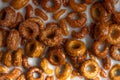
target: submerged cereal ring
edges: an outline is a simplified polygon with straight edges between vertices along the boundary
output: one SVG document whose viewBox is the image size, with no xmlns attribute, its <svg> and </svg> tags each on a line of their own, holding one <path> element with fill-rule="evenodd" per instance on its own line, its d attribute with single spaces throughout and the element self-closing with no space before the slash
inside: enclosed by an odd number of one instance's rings
<svg viewBox="0 0 120 80">
<path fill-rule="evenodd" d="M 120 69 L 120 64 L 117 64 L 113 66 L 110 71 L 109 74 L 111 80 L 120 80 L 120 75 L 118 74 L 119 75 L 115 74 L 118 70 L 119 73 Z"/>
<path fill-rule="evenodd" d="M 66 49 L 68 55 L 76 57 L 77 56 L 81 56 L 85 54 L 86 48 L 85 44 L 81 41 L 79 40 L 71 39 L 67 41 L 65 45 L 65 49 Z"/>
<path fill-rule="evenodd" d="M 61 31 L 58 27 L 58 25 L 54 23 L 49 23 L 45 26 L 47 27 L 41 32 L 40 33 L 40 39 L 45 45 L 50 47 L 55 46 L 61 44 L 62 40 L 63 40 L 62 36 Z"/>
<path fill-rule="evenodd" d="M 0 26 L 3 26 L 8 27 L 14 23 L 15 23 L 16 18 L 16 14 L 14 10 L 13 9 L 9 7 L 7 7 L 3 8 L 0 12 Z"/>
<path fill-rule="evenodd" d="M 93 79 L 96 78 L 100 70 L 99 66 L 97 62 L 94 61 L 96 60 L 88 60 L 84 62 L 81 66 L 80 71 L 82 72 L 83 76 L 89 79 Z M 90 70 L 87 70 L 87 68 L 90 68 Z"/>
<path fill-rule="evenodd" d="M 85 13 L 80 13 L 74 12 L 70 12 L 67 16 L 66 18 L 67 22 L 72 26 L 70 27 L 76 28 L 81 27 L 85 24 L 87 19 L 86 20 L 86 16 Z M 75 16 L 79 16 L 78 17 L 77 19 L 72 18 Z"/>
<path fill-rule="evenodd" d="M 61 0 L 42 0 L 41 3 L 42 8 L 48 12 L 53 12 L 57 10 L 61 7 Z M 48 4 L 48 1 L 52 1 L 53 5 L 54 6 L 48 6 L 47 2 Z"/>
</svg>

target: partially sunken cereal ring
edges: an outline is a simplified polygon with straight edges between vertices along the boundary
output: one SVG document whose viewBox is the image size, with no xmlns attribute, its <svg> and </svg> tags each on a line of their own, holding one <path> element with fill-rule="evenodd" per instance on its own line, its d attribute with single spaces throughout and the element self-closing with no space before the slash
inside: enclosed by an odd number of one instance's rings
<svg viewBox="0 0 120 80">
<path fill-rule="evenodd" d="M 120 64 L 117 64 L 113 66 L 110 71 L 109 74 L 111 80 L 120 80 L 120 76 L 119 71 L 120 73 Z M 117 73 L 118 71 L 118 75 Z"/>
<path fill-rule="evenodd" d="M 61 0 L 42 0 L 41 3 L 42 8 L 48 12 L 53 12 L 58 10 L 61 6 Z M 51 1 L 53 1 L 50 3 L 53 3 L 53 6 L 48 6 L 48 2 Z"/>
<path fill-rule="evenodd" d="M 52 47 L 60 44 L 62 41 L 63 40 L 61 31 L 58 26 L 57 24 L 53 23 L 49 23 L 45 26 L 47 27 L 41 32 L 40 33 L 40 40 L 47 46 Z"/>
<path fill-rule="evenodd" d="M 111 44 L 119 44 L 120 42 L 120 25 L 116 24 L 112 24 L 111 26 L 110 24 L 110 27 L 107 41 Z"/>
<path fill-rule="evenodd" d="M 65 45 L 65 48 L 67 52 L 67 54 L 74 57 L 79 56 L 83 56 L 85 54 L 86 48 L 85 44 L 81 41 L 79 40 L 71 39 L 67 41 Z"/>
<path fill-rule="evenodd" d="M 45 49 L 44 45 L 43 45 L 39 42 L 35 40 L 28 42 L 25 47 L 25 54 L 30 57 L 38 57 L 42 56 L 43 52 L 44 54 L 44 49 Z"/>
<path fill-rule="evenodd" d="M 48 52 L 47 50 L 48 58 L 49 62 L 52 64 L 57 66 L 61 65 L 65 63 L 65 58 L 66 58 L 63 50 L 62 49 L 53 47 L 54 48 L 49 48 Z"/>
<path fill-rule="evenodd" d="M 71 12 L 67 15 L 66 19 L 68 23 L 69 23 L 71 27 L 76 28 L 81 27 L 85 24 L 87 19 L 86 18 L 86 17 L 85 13 L 79 13 L 75 12 Z M 72 17 L 76 17 L 75 16 L 79 18 L 75 19 Z"/>
<path fill-rule="evenodd" d="M 93 79 L 96 78 L 100 70 L 99 66 L 97 62 L 94 61 L 96 60 L 88 60 L 84 62 L 81 66 L 80 71 L 82 72 L 83 76 L 89 79 Z"/>
</svg>

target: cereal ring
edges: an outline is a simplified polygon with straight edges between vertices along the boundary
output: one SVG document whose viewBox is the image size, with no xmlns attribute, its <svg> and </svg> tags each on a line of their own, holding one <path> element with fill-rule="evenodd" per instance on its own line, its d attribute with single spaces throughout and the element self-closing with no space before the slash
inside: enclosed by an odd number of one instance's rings
<svg viewBox="0 0 120 80">
<path fill-rule="evenodd" d="M 110 79 L 113 80 L 120 80 L 120 77 L 119 72 L 117 75 L 117 71 L 118 73 L 120 70 L 120 64 L 115 64 L 111 69 L 109 73 Z"/>
<path fill-rule="evenodd" d="M 25 77 L 25 76 L 26 75 L 22 74 L 15 80 L 26 80 Z"/>
<path fill-rule="evenodd" d="M 44 80 L 44 76 L 43 73 L 39 68 L 35 67 L 31 67 L 27 72 L 27 77 L 26 75 L 27 79 L 28 80 Z M 33 77 L 33 73 L 38 73 L 39 75 L 39 77 L 35 78 Z"/>
<path fill-rule="evenodd" d="M 25 47 L 25 54 L 30 57 L 39 57 L 43 55 L 45 47 L 46 46 L 42 45 L 43 44 L 35 40 L 32 41 L 28 42 Z"/>
<path fill-rule="evenodd" d="M 45 58 L 43 58 L 40 63 L 41 68 L 43 69 L 46 74 L 52 74 L 53 72 L 53 70 L 49 68 L 48 67 L 48 60 Z"/>
<path fill-rule="evenodd" d="M 65 80 L 69 77 L 72 72 L 72 68 L 70 64 L 68 63 L 63 64 L 65 65 L 61 65 L 65 67 L 64 68 L 62 72 L 63 73 L 60 73 L 61 69 L 61 66 L 56 67 L 55 71 L 56 77 L 60 80 Z"/>
<path fill-rule="evenodd" d="M 120 24 L 120 12 L 114 12 L 113 14 L 113 18 L 112 18 L 116 23 Z"/>
<path fill-rule="evenodd" d="M 49 23 L 45 26 L 47 27 L 40 33 L 40 40 L 47 46 L 52 47 L 58 45 L 60 45 L 63 39 L 61 32 L 61 30 L 59 28 L 57 24 L 53 23 Z"/>
<path fill-rule="evenodd" d="M 29 69 L 30 67 L 29 63 L 28 62 L 28 57 L 27 56 L 23 56 L 22 61 L 22 65 L 25 69 Z"/>
<path fill-rule="evenodd" d="M 85 13 L 79 13 L 75 12 L 71 12 L 67 15 L 66 19 L 68 23 L 69 23 L 71 27 L 76 28 L 81 27 L 85 24 L 87 19 L 86 20 L 86 16 Z M 75 16 L 79 18 L 76 19 L 72 18 Z"/>
<path fill-rule="evenodd" d="M 25 17 L 25 19 L 27 19 L 31 17 L 32 17 L 34 10 L 33 12 L 33 8 L 32 5 L 28 4 L 25 8 L 26 12 Z"/>
<path fill-rule="evenodd" d="M 100 70 L 98 63 L 93 60 L 88 60 L 84 62 L 81 66 L 80 70 L 83 76 L 89 79 L 93 79 L 96 78 Z M 89 68 L 89 69 L 88 70 L 88 68 Z"/>
<path fill-rule="evenodd" d="M 54 76 L 47 76 L 45 80 L 54 80 Z"/>
<path fill-rule="evenodd" d="M 100 19 L 106 20 L 108 18 L 108 14 L 100 2 L 96 2 L 91 6 L 90 11 L 91 15 L 93 19 L 93 20 L 98 21 L 102 20 Z"/>
<path fill-rule="evenodd" d="M 69 31 L 67 27 L 68 27 L 67 24 L 66 20 L 64 18 L 59 21 L 59 26 L 63 35 L 65 36 L 69 35 Z"/>
<path fill-rule="evenodd" d="M 89 27 L 85 26 L 84 27 L 83 26 L 79 32 L 77 32 L 73 30 L 72 33 L 72 37 L 75 38 L 80 39 L 85 38 L 88 33 L 88 28 Z"/>
<path fill-rule="evenodd" d="M 18 50 L 14 52 L 13 59 L 13 65 L 16 66 L 21 66 L 22 62 L 22 58 L 23 52 L 22 48 L 19 48 Z"/>
<path fill-rule="evenodd" d="M 20 38 L 19 33 L 17 30 L 13 29 L 14 30 L 11 30 L 7 38 L 7 48 L 11 50 L 16 50 L 17 49 L 20 42 Z"/>
<path fill-rule="evenodd" d="M 48 12 L 54 12 L 58 10 L 61 6 L 61 0 L 46 0 L 42 0 L 41 3 L 42 8 Z M 50 6 L 48 4 L 49 1 L 53 1 L 50 3 L 54 3 L 52 4 L 54 5 Z"/>
<path fill-rule="evenodd" d="M 92 45 L 92 50 L 93 54 L 94 54 L 99 58 L 101 58 L 106 57 L 106 56 L 108 52 L 108 47 L 107 43 L 99 41 L 94 41 L 94 43 Z M 99 47 L 102 46 L 102 48 Z"/>
<path fill-rule="evenodd" d="M 66 58 L 64 53 L 62 49 L 61 48 L 57 48 L 54 47 L 50 48 L 49 48 L 48 52 L 47 50 L 48 58 L 49 62 L 54 65 L 58 66 L 64 64 L 65 62 L 65 58 Z"/>
<path fill-rule="evenodd" d="M 35 39 L 36 37 L 37 35 L 38 37 L 39 31 L 39 27 L 35 22 L 29 21 L 28 20 L 23 22 L 19 25 L 19 31 L 21 36 L 27 39 Z"/>
<path fill-rule="evenodd" d="M 119 52 L 120 46 L 118 45 L 114 46 L 116 45 L 112 45 L 110 48 L 110 53 L 111 57 L 115 60 L 120 61 L 120 55 L 118 54 L 117 53 L 117 49 Z"/>
<path fill-rule="evenodd" d="M 86 5 L 82 4 L 79 4 L 74 1 L 76 0 L 69 0 L 69 4 L 71 8 L 75 11 L 80 12 L 84 12 L 86 9 Z"/>
<path fill-rule="evenodd" d="M 66 49 L 68 55 L 75 57 L 77 56 L 81 56 L 85 54 L 86 48 L 85 44 L 81 41 L 79 40 L 71 39 L 67 41 L 65 45 L 65 49 Z"/>
<path fill-rule="evenodd" d="M 111 65 L 111 61 L 110 57 L 106 56 L 106 57 L 102 59 L 103 68 L 107 70 L 110 69 Z"/>
<path fill-rule="evenodd" d="M 8 68 L 4 66 L 0 65 L 0 73 L 8 73 Z"/>
<path fill-rule="evenodd" d="M 14 23 L 15 23 L 16 18 L 16 14 L 14 10 L 13 9 L 9 7 L 7 7 L 3 8 L 0 12 L 0 25 L 3 26 L 8 27 Z"/>
<path fill-rule="evenodd" d="M 24 7 L 29 1 L 30 0 L 11 0 L 10 4 L 13 8 L 18 10 L 19 9 Z"/>
<path fill-rule="evenodd" d="M 47 19 L 48 21 L 48 17 L 45 12 L 42 12 L 44 11 L 38 8 L 36 8 L 35 11 L 35 15 L 40 17 L 41 18 L 46 21 Z"/>
<path fill-rule="evenodd" d="M 53 19 L 57 21 L 58 19 L 59 21 L 60 16 L 62 16 L 66 11 L 66 9 L 62 9 L 53 14 Z"/>
<path fill-rule="evenodd" d="M 3 58 L 2 63 L 8 67 L 11 67 L 12 65 L 12 52 L 8 51 L 4 54 L 2 60 Z"/>
<path fill-rule="evenodd" d="M 111 26 L 110 24 L 110 27 L 107 40 L 110 44 L 119 44 L 120 42 L 120 25 L 116 24 L 112 24 Z"/>
<path fill-rule="evenodd" d="M 114 2 L 113 1 L 115 0 L 104 0 L 103 4 L 108 13 L 114 13 L 115 9 L 114 8 Z"/>
</svg>

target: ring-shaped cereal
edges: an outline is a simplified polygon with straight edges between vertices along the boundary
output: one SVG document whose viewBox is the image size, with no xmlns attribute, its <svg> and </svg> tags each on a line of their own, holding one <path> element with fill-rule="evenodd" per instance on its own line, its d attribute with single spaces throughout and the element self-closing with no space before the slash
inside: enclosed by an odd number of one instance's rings
<svg viewBox="0 0 120 80">
<path fill-rule="evenodd" d="M 68 63 L 66 63 L 62 66 L 64 66 L 64 70 L 61 74 L 60 72 L 61 70 L 61 66 L 57 67 L 56 67 L 55 71 L 56 77 L 60 80 L 65 80 L 69 77 L 72 72 L 72 68 L 70 64 Z"/>
<path fill-rule="evenodd" d="M 47 27 L 40 33 L 40 40 L 47 46 L 51 47 L 61 44 L 61 43 L 63 39 L 61 31 L 57 24 L 53 23 L 49 23 L 45 26 Z"/>
<path fill-rule="evenodd" d="M 25 54 L 30 57 L 39 57 L 43 55 L 45 47 L 43 46 L 45 45 L 41 45 L 43 44 L 35 40 L 28 42 L 25 47 Z"/>
<path fill-rule="evenodd" d="M 61 65 L 65 63 L 65 58 L 66 58 L 64 53 L 62 49 L 53 47 L 54 48 L 49 48 L 48 52 L 47 50 L 48 57 L 48 61 L 52 64 L 57 66 Z"/>
<path fill-rule="evenodd" d="M 110 44 L 119 44 L 120 42 L 120 25 L 116 24 L 112 24 L 111 26 L 110 24 L 110 27 L 107 40 Z"/>
<path fill-rule="evenodd" d="M 79 40 L 71 39 L 67 41 L 65 45 L 65 49 L 66 49 L 68 55 L 73 56 L 73 57 L 80 56 L 84 55 L 86 50 L 86 46 L 85 46 L 84 42 L 83 42 Z"/>
<path fill-rule="evenodd" d="M 119 50 L 120 48 L 119 44 L 118 46 L 116 45 L 117 46 L 114 45 L 110 47 L 110 53 L 111 57 L 115 60 L 120 61 L 120 55 L 118 53 L 117 55 L 117 50 Z"/>
<path fill-rule="evenodd" d="M 38 69 L 40 68 L 35 67 L 31 67 L 27 72 L 27 74 L 26 75 L 28 76 L 26 76 L 27 80 L 44 80 L 44 76 L 42 70 Z M 39 75 L 39 77 L 38 78 L 34 78 L 33 75 L 33 73 L 38 73 Z"/>
<path fill-rule="evenodd" d="M 75 0 L 69 0 L 69 4 L 71 8 L 75 11 L 80 12 L 82 12 L 86 10 L 86 5 L 84 4 L 80 4 L 75 2 Z"/>
<path fill-rule="evenodd" d="M 108 47 L 107 43 L 106 43 L 102 41 L 94 41 L 94 43 L 92 45 L 92 50 L 93 54 L 94 54 L 99 58 L 101 58 L 106 57 L 106 56 L 108 52 Z M 101 46 L 100 45 L 104 47 L 100 48 L 99 47 Z"/>
<path fill-rule="evenodd" d="M 48 12 L 53 12 L 58 10 L 61 6 L 61 0 L 42 0 L 41 4 L 42 8 Z M 51 1 L 53 1 L 50 3 L 53 3 L 53 6 L 48 6 L 48 2 Z"/>
<path fill-rule="evenodd" d="M 23 22 L 19 25 L 19 31 L 21 36 L 27 39 L 32 39 L 36 38 L 37 35 L 38 37 L 39 33 L 39 25 L 38 27 L 37 23 L 30 21 L 27 20 Z"/>
<path fill-rule="evenodd" d="M 113 66 L 110 71 L 109 74 L 111 80 L 120 80 L 120 75 L 115 72 L 120 72 L 120 64 L 117 64 Z"/>
<path fill-rule="evenodd" d="M 89 78 L 87 79 L 92 79 L 96 78 L 100 70 L 99 66 L 97 62 L 94 61 L 96 60 L 88 60 L 86 61 L 81 65 L 80 70 L 84 77 Z M 89 68 L 89 69 L 88 70 L 88 68 Z"/>
<path fill-rule="evenodd" d="M 0 26 L 3 26 L 8 27 L 14 23 L 15 23 L 16 18 L 16 14 L 14 10 L 13 9 L 9 7 L 7 7 L 3 8 L 0 12 Z"/>
<path fill-rule="evenodd" d="M 79 13 L 75 12 L 71 12 L 67 15 L 66 19 L 68 23 L 69 23 L 71 27 L 76 28 L 81 27 L 85 24 L 87 19 L 86 20 L 86 16 L 85 13 Z M 79 18 L 76 19 L 72 18 L 75 16 Z"/>
<path fill-rule="evenodd" d="M 91 6 L 90 11 L 91 15 L 93 19 L 93 20 L 98 21 L 102 20 L 100 19 L 106 20 L 108 18 L 108 14 L 100 2 L 96 2 Z"/>
</svg>

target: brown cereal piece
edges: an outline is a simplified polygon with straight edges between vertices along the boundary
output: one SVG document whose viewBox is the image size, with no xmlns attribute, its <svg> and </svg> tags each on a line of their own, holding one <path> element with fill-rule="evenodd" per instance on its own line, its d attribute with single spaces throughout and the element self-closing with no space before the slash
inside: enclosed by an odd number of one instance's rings
<svg viewBox="0 0 120 80">
<path fill-rule="evenodd" d="M 29 63 L 28 62 L 28 57 L 27 56 L 23 56 L 22 61 L 22 65 L 25 69 L 29 69 L 30 67 Z"/>
<path fill-rule="evenodd" d="M 26 80 L 25 75 L 23 72 L 16 80 Z"/>
<path fill-rule="evenodd" d="M 38 8 L 36 8 L 35 11 L 35 15 L 40 17 L 41 18 L 46 21 L 47 19 L 48 21 L 48 17 L 46 13 L 42 10 Z"/>
<path fill-rule="evenodd" d="M 45 26 L 47 27 L 41 32 L 39 37 L 42 42 L 47 46 L 52 47 L 58 45 L 60 45 L 63 39 L 60 28 L 59 28 L 57 24 L 53 23 L 49 23 Z"/>
<path fill-rule="evenodd" d="M 49 62 L 54 65 L 58 66 L 64 64 L 65 62 L 65 57 L 66 59 L 63 49 L 54 47 L 50 48 L 49 48 L 47 52 L 48 56 L 49 57 L 47 57 Z"/>
<path fill-rule="evenodd" d="M 112 45 L 110 48 L 110 53 L 111 57 L 115 60 L 120 61 L 120 55 L 118 54 L 117 53 L 117 49 L 119 52 L 120 46 L 120 45 Z"/>
<path fill-rule="evenodd" d="M 45 80 L 54 80 L 54 76 L 47 76 Z"/>
<path fill-rule="evenodd" d="M 16 18 L 16 14 L 14 10 L 13 9 L 9 7 L 7 7 L 3 8 L 0 12 L 0 26 L 8 27 L 14 23 L 15 23 Z"/>
<path fill-rule="evenodd" d="M 59 21 L 59 26 L 63 35 L 66 36 L 70 35 L 69 34 L 69 32 L 66 20 L 64 18 Z"/>
<path fill-rule="evenodd" d="M 101 69 L 100 74 L 101 77 L 106 78 L 107 76 L 107 74 L 104 69 Z"/>
<path fill-rule="evenodd" d="M 62 9 L 58 11 L 53 14 L 53 19 L 57 21 L 58 20 L 60 19 L 60 15 L 61 17 L 66 11 L 66 9 Z"/>
<path fill-rule="evenodd" d="M 84 3 L 88 4 L 92 4 L 95 0 L 84 0 Z"/>
<path fill-rule="evenodd" d="M 0 78 L 0 80 L 14 80 L 8 76 L 5 74 L 6 75 L 1 75 Z"/>
<path fill-rule="evenodd" d="M 69 13 L 68 14 L 66 18 L 67 22 L 69 23 L 72 28 L 77 28 L 81 27 L 85 24 L 87 19 L 86 18 L 86 14 L 84 13 L 71 12 Z M 72 17 L 76 17 L 75 16 L 79 18 L 75 19 Z"/>
<path fill-rule="evenodd" d="M 23 8 L 29 1 L 30 0 L 11 0 L 10 4 L 13 8 L 18 10 L 19 9 Z"/>
<path fill-rule="evenodd" d="M 110 57 L 106 56 L 106 57 L 102 59 L 103 68 L 107 70 L 110 69 L 111 65 L 111 61 Z"/>
<path fill-rule="evenodd" d="M 0 65 L 0 73 L 8 73 L 8 68 L 4 66 Z"/>
<path fill-rule="evenodd" d="M 22 48 L 18 48 L 20 49 L 16 49 L 18 50 L 14 52 L 13 59 L 13 65 L 16 66 L 21 66 L 22 62 L 22 58 L 23 52 Z"/>
<path fill-rule="evenodd" d="M 75 38 L 80 39 L 85 38 L 88 33 L 88 28 L 89 27 L 85 26 L 84 27 L 83 26 L 79 32 L 77 32 L 73 30 L 72 33 L 72 37 Z"/>
<path fill-rule="evenodd" d="M 26 12 L 25 17 L 25 19 L 27 19 L 31 17 L 32 17 L 33 13 L 33 8 L 31 4 L 28 4 L 25 8 Z"/>
<path fill-rule="evenodd" d="M 54 12 L 58 10 L 61 6 L 61 0 L 53 0 L 50 2 L 54 4 L 52 6 L 48 6 L 48 1 L 50 0 L 42 0 L 41 3 L 42 8 L 48 12 Z"/>
<path fill-rule="evenodd" d="M 75 11 L 80 12 L 84 12 L 86 9 L 86 5 L 81 3 L 76 3 L 75 0 L 69 0 L 69 4 L 72 10 L 73 9 Z"/>
<path fill-rule="evenodd" d="M 26 76 L 27 80 L 34 80 L 35 79 L 40 80 L 44 80 L 44 76 L 42 70 L 38 69 L 40 68 L 35 67 L 31 67 L 27 72 Z M 33 77 L 33 73 L 35 73 L 35 72 L 39 74 L 39 77 L 35 78 Z"/>
<path fill-rule="evenodd" d="M 12 66 L 12 52 L 10 51 L 8 51 L 3 55 L 2 62 L 5 66 L 10 67 Z"/>
<path fill-rule="evenodd" d="M 114 12 L 112 18 L 117 24 L 120 24 L 120 12 Z"/>
<path fill-rule="evenodd" d="M 45 46 L 41 43 L 36 40 L 31 40 L 33 41 L 30 41 L 26 44 L 25 49 L 25 55 L 29 56 L 30 57 L 36 57 L 37 58 L 43 55 L 45 48 Z"/>
<path fill-rule="evenodd" d="M 38 27 L 37 23 L 30 21 L 27 20 L 23 22 L 19 25 L 19 31 L 21 36 L 27 39 L 35 39 L 39 34 L 39 25 Z"/>
<path fill-rule="evenodd" d="M 7 48 L 11 50 L 16 50 L 17 49 L 20 42 L 20 38 L 19 33 L 17 30 L 13 29 L 12 29 L 9 34 L 7 38 Z"/>
</svg>

